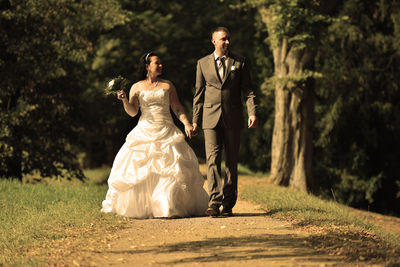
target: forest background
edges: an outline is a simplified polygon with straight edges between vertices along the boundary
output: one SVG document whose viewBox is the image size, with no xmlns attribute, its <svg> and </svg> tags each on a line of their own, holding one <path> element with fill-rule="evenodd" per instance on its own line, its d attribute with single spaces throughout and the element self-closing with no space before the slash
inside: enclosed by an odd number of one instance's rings
<svg viewBox="0 0 400 267">
<path fill-rule="evenodd" d="M 125 137 L 136 124 L 138 117 L 131 118 L 124 112 L 120 101 L 103 93 L 108 80 L 119 75 L 127 77 L 131 83 L 135 82 L 139 57 L 146 52 L 157 51 L 163 62 L 163 76 L 174 83 L 187 113 L 191 119 L 196 60 L 214 51 L 210 39 L 210 31 L 217 26 L 225 26 L 231 30 L 232 50 L 248 58 L 259 105 L 259 128 L 243 131 L 240 162 L 253 170 L 268 173 L 271 168 L 276 99 L 276 61 L 271 44 L 273 40 L 266 18 L 265 7 L 275 5 L 276 10 L 284 10 L 286 25 L 293 25 L 300 12 L 306 20 L 316 19 L 298 25 L 320 25 L 309 29 L 315 38 L 312 45 L 305 43 L 312 51 L 312 73 L 304 82 L 311 83 L 312 113 L 310 126 L 312 134 L 312 158 L 306 158 L 312 169 L 312 178 L 307 185 L 309 192 L 358 208 L 400 216 L 400 87 L 400 6 L 396 1 L 380 0 L 365 1 L 357 0 L 330 1 L 330 12 L 322 19 L 307 14 L 311 6 L 317 6 L 326 1 L 218 0 L 167 0 L 133 0 L 28 0 L 22 1 L 0 0 L 0 159 L 0 178 L 22 180 L 24 175 L 35 173 L 43 177 L 52 176 L 83 179 L 83 169 L 110 166 Z M 200 159 L 204 160 L 203 136 L 188 141 Z M 296 41 L 303 37 L 298 34 L 290 40 Z"/>
</svg>

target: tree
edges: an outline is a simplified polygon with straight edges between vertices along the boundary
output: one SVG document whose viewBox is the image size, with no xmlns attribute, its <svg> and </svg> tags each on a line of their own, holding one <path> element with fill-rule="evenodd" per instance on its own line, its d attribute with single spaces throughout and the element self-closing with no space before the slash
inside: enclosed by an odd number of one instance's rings
<svg viewBox="0 0 400 267">
<path fill-rule="evenodd" d="M 246 3 L 257 8 L 267 29 L 269 37 L 269 46 L 273 54 L 275 75 L 270 81 L 274 88 L 275 100 L 275 117 L 272 141 L 270 181 L 276 184 L 292 187 L 306 192 L 312 182 L 313 125 L 314 99 L 313 93 L 314 79 L 319 74 L 314 71 L 314 58 L 319 42 L 319 35 L 330 19 L 325 15 L 334 7 L 333 3 L 326 5 L 325 1 L 287 0 L 283 1 L 257 0 L 247 0 Z"/>
<path fill-rule="evenodd" d="M 86 64 L 93 50 L 93 43 L 102 31 L 108 30 L 124 22 L 125 17 L 117 2 L 112 0 L 100 1 L 46 0 L 4 1 L 0 1 L 0 34 L 2 41 L 0 45 L 0 109 L 0 176 L 22 179 L 22 175 L 37 171 L 43 176 L 83 177 L 76 154 L 80 151 L 75 147 L 77 136 L 82 129 L 76 119 L 80 115 L 78 110 L 82 89 L 86 84 Z"/>
<path fill-rule="evenodd" d="M 339 201 L 351 206 L 390 214 L 400 214 L 400 184 L 398 176 L 400 169 L 398 162 L 400 155 L 400 142 L 398 138 L 400 134 L 400 78 L 398 74 L 400 67 L 400 45 L 399 41 L 400 17 L 400 7 L 398 1 L 371 1 L 367 3 L 363 1 L 349 0 L 343 3 L 338 12 L 338 16 L 347 19 L 337 20 L 327 28 L 327 38 L 323 39 L 316 63 L 324 78 L 317 81 L 316 122 L 315 155 L 318 160 L 315 164 L 315 173 L 319 177 L 318 186 L 321 195 L 333 195 Z"/>
</svg>

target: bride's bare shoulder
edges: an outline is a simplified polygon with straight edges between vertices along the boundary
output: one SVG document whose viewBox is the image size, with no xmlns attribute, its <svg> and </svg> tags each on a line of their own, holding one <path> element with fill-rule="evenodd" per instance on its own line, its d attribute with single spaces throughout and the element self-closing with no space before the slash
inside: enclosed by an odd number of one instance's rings
<svg viewBox="0 0 400 267">
<path fill-rule="evenodd" d="M 134 83 L 131 88 L 130 91 L 131 94 L 133 95 L 138 94 L 142 89 L 143 91 L 144 86 L 144 82 L 143 81 L 139 81 L 139 82 Z"/>
<path fill-rule="evenodd" d="M 164 89 L 168 89 L 168 90 L 174 87 L 173 83 L 171 81 L 164 79 L 159 79 L 160 86 L 161 84 Z"/>
<path fill-rule="evenodd" d="M 139 81 L 133 84 L 131 88 L 136 88 L 140 89 L 141 88 L 145 85 L 145 81 L 144 80 L 140 80 L 142 81 Z"/>
</svg>

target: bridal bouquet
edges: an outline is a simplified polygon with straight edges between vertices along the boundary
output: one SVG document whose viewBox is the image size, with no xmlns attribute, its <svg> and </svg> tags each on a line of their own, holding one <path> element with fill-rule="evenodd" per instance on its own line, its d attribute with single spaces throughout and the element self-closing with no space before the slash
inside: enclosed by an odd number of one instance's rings
<svg viewBox="0 0 400 267">
<path fill-rule="evenodd" d="M 122 76 L 118 76 L 118 77 L 112 79 L 108 82 L 106 87 L 105 90 L 105 94 L 107 95 L 114 94 L 114 96 L 117 92 L 117 91 L 126 89 L 128 85 L 128 81 L 123 77 Z"/>
</svg>

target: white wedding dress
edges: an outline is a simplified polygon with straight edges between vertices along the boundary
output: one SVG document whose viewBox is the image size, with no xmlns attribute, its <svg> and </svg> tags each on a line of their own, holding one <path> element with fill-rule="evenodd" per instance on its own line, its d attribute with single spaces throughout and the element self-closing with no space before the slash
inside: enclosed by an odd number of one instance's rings
<svg viewBox="0 0 400 267">
<path fill-rule="evenodd" d="M 200 172 L 197 158 L 194 152 L 186 142 L 183 134 L 174 123 L 170 111 L 169 91 L 165 89 L 141 91 L 139 97 L 141 116 L 137 125 L 126 137 L 126 141 L 118 152 L 114 161 L 108 181 L 109 188 L 105 199 L 102 203 L 102 211 L 116 213 L 123 216 L 139 218 L 203 216 L 208 204 L 208 195 L 203 188 L 204 180 Z"/>
</svg>

